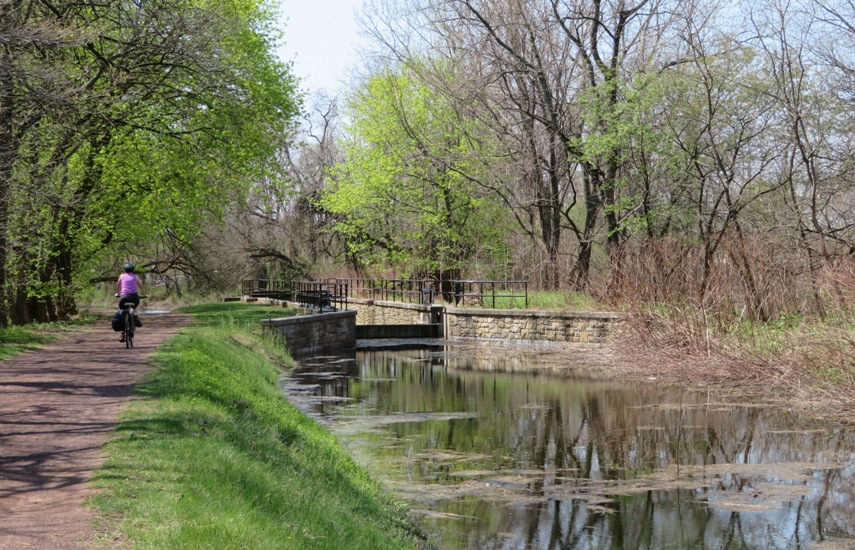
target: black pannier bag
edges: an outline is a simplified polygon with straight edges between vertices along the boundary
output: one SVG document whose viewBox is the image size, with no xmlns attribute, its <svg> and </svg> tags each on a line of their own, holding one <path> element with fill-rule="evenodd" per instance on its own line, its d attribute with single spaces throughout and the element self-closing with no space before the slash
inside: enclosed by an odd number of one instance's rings
<svg viewBox="0 0 855 550">
<path fill-rule="evenodd" d="M 124 329 L 124 325 L 123 310 L 118 310 L 113 316 L 111 321 L 111 325 L 114 331 L 120 332 Z"/>
</svg>

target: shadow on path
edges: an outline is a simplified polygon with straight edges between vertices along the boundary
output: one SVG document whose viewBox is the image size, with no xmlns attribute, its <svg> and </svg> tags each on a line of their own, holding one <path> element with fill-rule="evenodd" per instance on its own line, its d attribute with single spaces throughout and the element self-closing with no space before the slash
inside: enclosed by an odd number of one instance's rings
<svg viewBox="0 0 855 550">
<path fill-rule="evenodd" d="M 39 548 L 83 548 L 92 537 L 91 522 L 95 513 L 83 507 L 83 500 L 93 493 L 87 486 L 93 470 L 103 462 L 102 448 L 116 425 L 116 418 L 123 404 L 131 398 L 132 389 L 149 367 L 147 358 L 161 343 L 190 321 L 190 316 L 169 314 L 146 316 L 132 349 L 126 349 L 106 320 L 97 328 L 76 332 L 42 349 L 28 352 L 0 363 L 0 549 Z"/>
</svg>

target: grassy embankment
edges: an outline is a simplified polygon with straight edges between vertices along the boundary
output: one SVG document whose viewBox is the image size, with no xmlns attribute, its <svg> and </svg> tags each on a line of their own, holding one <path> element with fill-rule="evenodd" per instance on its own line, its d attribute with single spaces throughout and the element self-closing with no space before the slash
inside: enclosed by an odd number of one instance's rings
<svg viewBox="0 0 855 550">
<path fill-rule="evenodd" d="M 108 461 L 95 474 L 95 484 L 102 492 L 92 501 L 102 514 L 105 540 L 124 539 L 142 548 L 311 548 L 315 549 L 370 548 L 409 548 L 417 546 L 404 512 L 385 496 L 381 488 L 338 445 L 331 435 L 288 403 L 277 386 L 281 370 L 273 363 L 290 361 L 284 351 L 258 335 L 258 320 L 271 316 L 268 308 L 244 304 L 218 304 L 185 309 L 196 316 L 196 322 L 166 343 L 155 355 L 155 369 L 136 393 L 141 397 L 123 414 L 116 437 L 107 447 Z"/>
</svg>

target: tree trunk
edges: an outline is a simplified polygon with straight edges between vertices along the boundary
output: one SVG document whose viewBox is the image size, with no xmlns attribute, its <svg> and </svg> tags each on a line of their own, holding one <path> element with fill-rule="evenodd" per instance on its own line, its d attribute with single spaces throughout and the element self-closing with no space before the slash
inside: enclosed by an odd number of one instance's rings
<svg viewBox="0 0 855 550">
<path fill-rule="evenodd" d="M 750 311 L 753 320 L 757 320 L 765 322 L 769 320 L 769 316 L 765 306 L 762 294 L 756 279 L 756 276 L 747 252 L 744 236 L 741 226 L 738 220 L 734 220 L 734 228 L 736 233 L 738 250 L 739 257 L 732 253 L 731 256 L 738 267 L 741 273 L 747 296 L 747 301 Z"/>
<path fill-rule="evenodd" d="M 558 261 L 559 257 L 560 235 L 560 222 L 557 209 L 548 199 L 544 198 L 545 204 L 539 208 L 541 227 L 541 237 L 547 253 L 547 259 L 546 278 L 545 285 L 547 290 L 554 290 L 558 288 L 559 274 L 559 268 Z"/>
<path fill-rule="evenodd" d="M 77 312 L 72 291 L 73 287 L 73 281 L 72 277 L 73 269 L 73 232 L 70 228 L 72 224 L 66 214 L 60 224 L 59 241 L 56 246 L 56 254 L 53 261 L 53 271 L 58 287 L 56 298 L 56 315 L 61 319 L 66 319 Z"/>
<path fill-rule="evenodd" d="M 24 288 L 18 286 L 15 296 L 14 303 L 9 315 L 9 321 L 15 325 L 24 325 L 29 324 L 35 321 L 37 317 L 35 304 L 33 300 L 29 299 Z"/>
<path fill-rule="evenodd" d="M 6 47 L 0 47 L 0 327 L 7 327 L 8 321 L 6 287 L 6 280 L 7 248 L 8 244 L 7 239 L 8 210 L 11 176 L 17 148 L 13 125 L 13 111 L 14 105 L 12 76 L 9 71 L 10 63 L 10 56 Z M 4 18 L 9 16 L 6 9 L 0 8 L 0 18 Z"/>
<path fill-rule="evenodd" d="M 577 256 L 576 264 L 573 269 L 572 288 L 577 291 L 585 291 L 590 281 L 590 272 L 597 218 L 602 204 L 599 192 L 599 178 L 590 169 L 586 167 L 584 175 L 585 199 L 585 216 L 583 232 L 579 242 L 579 250 Z"/>
<path fill-rule="evenodd" d="M 447 303 L 455 303 L 455 293 L 454 282 L 460 279 L 461 275 L 460 269 L 441 270 L 441 269 L 434 272 L 433 276 L 440 286 L 439 291 L 443 300 Z"/>
</svg>

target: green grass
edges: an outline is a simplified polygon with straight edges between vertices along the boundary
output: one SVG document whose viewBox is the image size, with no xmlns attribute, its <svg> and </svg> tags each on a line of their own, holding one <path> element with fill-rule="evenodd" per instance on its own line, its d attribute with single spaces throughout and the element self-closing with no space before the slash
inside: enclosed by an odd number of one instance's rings
<svg viewBox="0 0 855 550">
<path fill-rule="evenodd" d="M 57 336 L 44 333 L 35 326 L 17 326 L 0 329 L 0 361 L 21 353 L 44 346 L 57 338 Z"/>
<path fill-rule="evenodd" d="M 528 309 L 587 311 L 597 311 L 603 308 L 593 298 L 583 293 L 551 291 L 536 291 L 528 293 Z M 526 308 L 526 299 L 521 296 L 505 296 L 497 293 L 494 306 L 498 309 L 521 309 Z M 484 297 L 483 301 L 485 305 L 492 307 L 493 301 L 492 297 Z"/>
<path fill-rule="evenodd" d="M 24 352 L 40 348 L 56 340 L 73 328 L 103 321 L 103 317 L 83 312 L 71 321 L 40 324 L 33 323 L 29 325 L 0 328 L 0 361 L 4 360 Z"/>
<path fill-rule="evenodd" d="M 412 548 L 417 546 L 403 511 L 387 498 L 379 485 L 341 449 L 331 435 L 288 403 L 277 386 L 281 371 L 273 364 L 290 362 L 285 352 L 248 329 L 260 318 L 270 317 L 271 309 L 247 304 L 217 304 L 187 308 L 197 316 L 197 322 L 166 343 L 155 355 L 155 368 L 138 391 L 139 397 L 122 416 L 115 439 L 107 446 L 108 460 L 95 474 L 95 485 L 102 492 L 91 501 L 101 512 L 105 540 L 126 539 L 136 548 L 274 548 L 351 549 Z"/>
<path fill-rule="evenodd" d="M 194 327 L 218 327 L 233 328 L 237 330 L 244 330 L 255 331 L 260 327 L 259 321 L 264 319 L 286 317 L 295 315 L 297 311 L 280 307 L 238 302 L 230 302 L 226 303 L 212 303 L 182 307 L 174 311 L 181 313 L 193 314 L 195 318 Z"/>
</svg>

